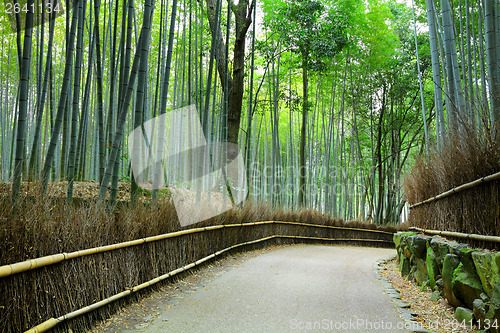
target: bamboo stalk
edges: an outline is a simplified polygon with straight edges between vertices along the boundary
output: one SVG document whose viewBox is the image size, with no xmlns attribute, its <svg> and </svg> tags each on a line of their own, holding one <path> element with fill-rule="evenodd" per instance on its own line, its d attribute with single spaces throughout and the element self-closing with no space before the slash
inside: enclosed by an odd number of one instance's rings
<svg viewBox="0 0 500 333">
<path fill-rule="evenodd" d="M 391 241 L 370 239 L 348 239 L 326 238 L 299 236 L 277 235 L 270 236 L 255 240 L 237 244 L 216 252 L 210 255 L 196 261 L 155 278 L 107 298 L 57 318 L 51 318 L 25 332 L 26 333 L 39 333 L 48 331 L 60 323 L 74 318 L 97 309 L 129 295 L 133 293 L 151 286 L 159 282 L 169 278 L 175 275 L 188 270 L 233 249 L 244 246 L 262 242 L 273 239 L 278 238 L 305 239 L 328 241 L 356 241 L 392 243 Z M 274 222 L 272 221 L 268 221 L 264 223 Z M 259 222 L 257 223 L 264 224 L 263 222 Z"/>
<path fill-rule="evenodd" d="M 462 191 L 468 189 L 475 187 L 484 183 L 500 179 L 500 172 L 493 174 L 476 180 L 459 186 L 452 189 L 430 198 L 412 205 L 411 204 L 410 209 L 412 209 L 421 205 L 429 203 L 452 195 Z"/>
<path fill-rule="evenodd" d="M 279 235 L 275 236 L 278 238 L 305 239 L 313 240 L 330 241 L 356 241 L 375 242 L 393 244 L 394 244 L 393 241 L 383 240 L 372 239 L 354 238 L 325 238 L 317 237 L 299 236 Z"/>
<path fill-rule="evenodd" d="M 197 228 L 189 229 L 160 235 L 143 238 L 125 242 L 93 248 L 66 253 L 61 253 L 29 260 L 8 265 L 0 266 L 0 278 L 38 268 L 58 263 L 62 261 L 76 258 L 88 255 L 96 254 L 119 249 L 142 244 L 195 233 L 221 229 L 225 228 L 255 226 L 259 225 L 274 224 L 293 225 L 310 227 L 357 231 L 366 232 L 388 234 L 393 234 L 389 232 L 378 230 L 334 226 L 318 225 L 297 222 L 275 221 L 260 221 L 260 222 L 220 225 Z"/>
<path fill-rule="evenodd" d="M 58 319 L 52 318 L 50 318 L 50 319 L 38 325 L 27 331 L 25 332 L 36 333 L 42 332 L 46 332 L 48 331 L 54 327 L 59 324 L 59 323 Z"/>
<path fill-rule="evenodd" d="M 40 267 L 49 265 L 57 263 L 65 259 L 65 254 L 56 254 L 22 262 L 14 263 L 16 264 L 5 265 L 0 267 L 0 277 L 2 277 L 15 274 Z"/>
<path fill-rule="evenodd" d="M 455 232 L 447 231 L 431 230 L 423 229 L 415 227 L 411 227 L 408 229 L 417 231 L 423 233 L 432 235 L 436 235 L 448 237 L 460 238 L 469 239 L 488 242 L 500 243 L 500 237 L 496 236 L 492 236 L 475 234 L 470 234 Z"/>
</svg>

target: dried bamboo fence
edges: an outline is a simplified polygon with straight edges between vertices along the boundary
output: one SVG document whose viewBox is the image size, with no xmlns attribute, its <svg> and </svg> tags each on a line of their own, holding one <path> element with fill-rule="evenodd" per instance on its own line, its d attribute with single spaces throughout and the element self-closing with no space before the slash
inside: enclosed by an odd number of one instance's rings
<svg viewBox="0 0 500 333">
<path fill-rule="evenodd" d="M 493 174 L 459 186 L 435 196 L 417 203 L 410 205 L 409 224 L 414 227 L 432 230 L 452 230 L 457 233 L 497 236 L 500 236 L 500 172 Z M 472 239 L 474 245 L 484 244 L 484 240 L 476 240 Z M 473 241 L 483 242 L 479 243 Z"/>
<path fill-rule="evenodd" d="M 470 234 L 455 232 L 435 230 L 430 230 L 414 227 L 410 227 L 409 230 L 415 231 L 429 235 L 435 235 L 463 240 L 467 242 L 471 241 L 477 241 L 487 243 L 500 243 L 500 237 L 496 236 L 491 236 L 474 234 Z"/>
<path fill-rule="evenodd" d="M 67 253 L 62 253 L 8 265 L 0 266 L 0 295 L 7 300 L 7 306 L 0 310 L 0 332 L 17 332 L 21 331 L 42 332 L 52 329 L 63 331 L 70 327 L 75 331 L 83 331 L 92 323 L 115 311 L 120 302 L 115 302 L 185 271 L 230 251 L 235 249 L 260 247 L 272 244 L 284 244 L 302 242 L 352 243 L 362 245 L 393 247 L 392 232 L 370 229 L 344 227 L 280 221 L 266 221 L 250 223 L 221 225 L 196 228 L 100 247 Z"/>
</svg>

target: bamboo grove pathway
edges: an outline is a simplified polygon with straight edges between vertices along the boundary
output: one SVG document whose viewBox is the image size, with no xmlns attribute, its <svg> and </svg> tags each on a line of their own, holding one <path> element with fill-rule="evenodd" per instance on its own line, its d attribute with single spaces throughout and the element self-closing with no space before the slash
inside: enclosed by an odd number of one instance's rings
<svg viewBox="0 0 500 333">
<path fill-rule="evenodd" d="M 373 265 L 378 259 L 395 254 L 395 250 L 387 249 L 344 246 L 296 245 L 280 247 L 252 257 L 228 269 L 196 290 L 179 294 L 167 302 L 170 303 L 146 322 L 126 332 L 300 332 L 319 331 L 342 332 L 406 332 L 403 321 L 373 272 Z"/>
</svg>

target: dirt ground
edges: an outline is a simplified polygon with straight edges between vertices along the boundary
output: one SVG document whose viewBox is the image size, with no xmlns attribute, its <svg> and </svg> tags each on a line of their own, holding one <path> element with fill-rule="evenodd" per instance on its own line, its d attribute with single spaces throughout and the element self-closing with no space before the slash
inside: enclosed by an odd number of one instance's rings
<svg viewBox="0 0 500 333">
<path fill-rule="evenodd" d="M 429 289 L 423 290 L 414 282 L 408 280 L 400 274 L 397 268 L 396 259 L 392 259 L 381 266 L 381 274 L 394 285 L 392 286 L 401 292 L 401 299 L 411 303 L 410 309 L 418 314 L 415 319 L 422 324 L 423 327 L 435 333 L 464 332 L 462 333 L 477 332 L 476 328 L 460 327 L 459 323 L 454 318 L 454 309 L 445 299 L 441 297 L 435 302 L 430 300 L 432 293 Z"/>
</svg>

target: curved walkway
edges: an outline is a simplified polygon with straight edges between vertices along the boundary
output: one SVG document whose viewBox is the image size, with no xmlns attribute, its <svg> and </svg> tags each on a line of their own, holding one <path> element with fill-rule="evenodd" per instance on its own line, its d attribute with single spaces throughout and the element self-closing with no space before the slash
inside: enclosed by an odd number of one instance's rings
<svg viewBox="0 0 500 333">
<path fill-rule="evenodd" d="M 342 332 L 409 332 L 403 329 L 404 323 L 390 299 L 373 273 L 373 264 L 380 258 L 394 254 L 396 250 L 345 246 L 297 245 L 283 247 L 250 259 L 231 269 L 208 283 L 205 287 L 174 301 L 171 307 L 160 314 L 144 332 L 302 332 L 319 331 Z"/>
</svg>

